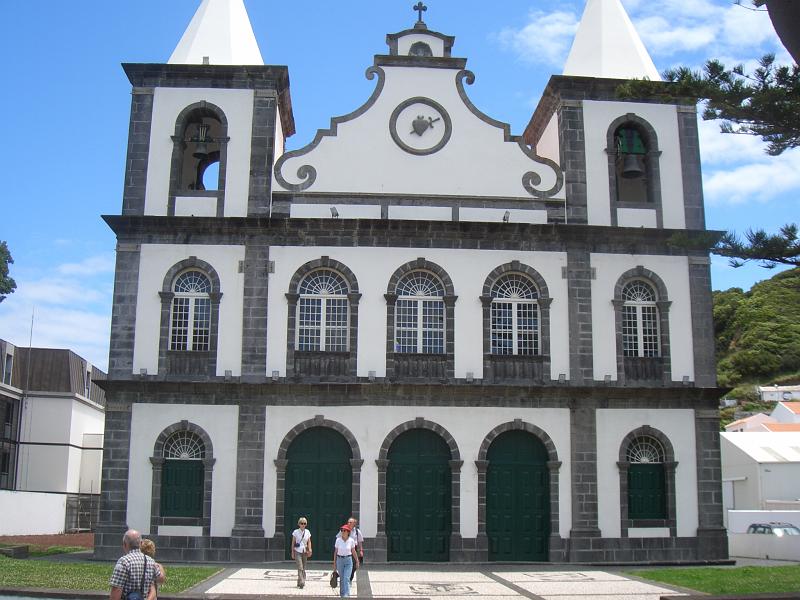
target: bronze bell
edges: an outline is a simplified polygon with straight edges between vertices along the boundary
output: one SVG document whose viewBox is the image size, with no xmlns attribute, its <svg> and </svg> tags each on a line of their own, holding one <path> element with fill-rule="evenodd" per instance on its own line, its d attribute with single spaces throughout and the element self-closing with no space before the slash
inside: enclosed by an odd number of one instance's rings
<svg viewBox="0 0 800 600">
<path fill-rule="evenodd" d="M 640 178 L 645 175 L 643 167 L 641 155 L 627 153 L 623 155 L 622 173 L 621 174 L 623 178 L 630 179 Z"/>
<path fill-rule="evenodd" d="M 206 159 L 209 153 L 207 144 L 208 138 L 208 133 L 210 128 L 207 124 L 200 123 L 198 126 L 198 132 L 196 137 L 191 140 L 196 143 L 195 152 L 194 150 L 193 156 L 198 159 L 202 160 Z"/>
<path fill-rule="evenodd" d="M 202 160 L 206 159 L 208 155 L 208 149 L 207 145 L 205 141 L 201 141 L 196 144 L 195 150 L 193 153 L 193 157 Z"/>
</svg>

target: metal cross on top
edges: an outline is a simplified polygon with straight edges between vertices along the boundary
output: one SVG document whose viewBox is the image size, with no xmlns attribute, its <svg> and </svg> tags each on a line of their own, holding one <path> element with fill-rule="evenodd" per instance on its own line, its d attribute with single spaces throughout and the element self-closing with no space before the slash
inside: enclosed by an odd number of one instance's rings
<svg viewBox="0 0 800 600">
<path fill-rule="evenodd" d="M 423 22 L 423 17 L 422 19 L 423 12 L 427 11 L 427 6 L 425 5 L 420 1 L 413 8 L 413 10 L 417 11 L 419 13 L 418 22 Z"/>
</svg>

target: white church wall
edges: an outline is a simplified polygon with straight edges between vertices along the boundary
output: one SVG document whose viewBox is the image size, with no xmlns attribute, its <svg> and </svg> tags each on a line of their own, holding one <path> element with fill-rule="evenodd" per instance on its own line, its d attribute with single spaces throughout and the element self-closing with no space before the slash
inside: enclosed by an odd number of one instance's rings
<svg viewBox="0 0 800 600">
<path fill-rule="evenodd" d="M 136 312 L 136 328 L 134 346 L 133 373 L 138 375 L 143 367 L 151 374 L 158 373 L 158 361 L 161 309 L 161 299 L 158 292 L 162 290 L 164 279 L 169 269 L 179 262 L 193 256 L 211 265 L 219 275 L 222 295 L 219 312 L 217 364 L 217 375 L 224 375 L 225 370 L 231 370 L 234 377 L 241 374 L 241 357 L 243 310 L 243 287 L 244 275 L 238 271 L 239 261 L 244 260 L 245 246 L 142 244 Z"/>
<path fill-rule="evenodd" d="M 623 440 L 631 431 L 646 425 L 658 430 L 668 438 L 673 448 L 678 465 L 675 472 L 675 490 L 677 529 L 677 537 L 694 537 L 698 526 L 696 450 L 694 420 L 694 410 L 688 409 L 598 409 L 596 413 L 597 447 L 598 515 L 598 525 L 604 537 L 616 538 L 621 536 L 620 491 L 620 479 L 618 465 L 620 448 Z"/>
<path fill-rule="evenodd" d="M 591 282 L 594 374 L 596 380 L 602 381 L 606 375 L 611 375 L 612 380 L 617 380 L 615 317 L 613 302 L 615 284 L 623 273 L 640 265 L 658 275 L 663 281 L 667 289 L 668 298 L 671 303 L 669 310 L 669 335 L 672 381 L 682 381 L 684 376 L 688 376 L 690 381 L 694 381 L 694 363 L 688 261 L 686 257 L 604 254 L 592 253 L 591 264 L 596 271 L 596 278 Z"/>
<path fill-rule="evenodd" d="M 462 378 L 471 371 L 478 380 L 483 377 L 483 326 L 482 307 L 479 299 L 485 279 L 498 266 L 517 260 L 537 270 L 546 282 L 553 301 L 550 308 L 551 377 L 557 380 L 559 373 L 569 373 L 569 357 L 568 336 L 560 334 L 568 330 L 567 283 L 561 276 L 561 268 L 566 266 L 566 253 L 535 252 L 448 250 L 420 248 L 270 247 L 270 258 L 275 262 L 275 272 L 269 276 L 267 372 L 277 371 L 284 377 L 286 370 L 287 324 L 288 303 L 285 298 L 292 276 L 304 263 L 327 256 L 346 265 L 356 276 L 362 296 L 359 305 L 357 375 L 365 377 L 373 370 L 378 378 L 386 375 L 386 293 L 389 279 L 395 270 L 406 263 L 423 257 L 444 269 L 451 277 L 458 300 L 455 305 L 455 377 Z"/>
<path fill-rule="evenodd" d="M 660 152 L 659 165 L 662 202 L 663 228 L 685 229 L 685 215 L 679 134 L 676 106 L 627 102 L 583 101 L 583 108 L 587 172 L 586 176 L 588 223 L 592 225 L 610 225 L 610 196 L 607 145 L 607 132 L 612 122 L 628 113 L 633 113 L 648 122 L 656 131 Z"/>
<path fill-rule="evenodd" d="M 554 113 L 551 117 L 540 138 L 536 146 L 537 153 L 541 156 L 549 159 L 557 163 L 560 163 L 560 148 L 559 139 L 558 114 Z"/>
<path fill-rule="evenodd" d="M 162 431 L 169 426 L 187 419 L 205 431 L 211 439 L 215 460 L 212 477 L 211 536 L 229 536 L 234 525 L 237 455 L 238 406 L 191 405 L 189 414 L 185 405 L 134 403 L 132 407 L 130 452 L 127 505 L 128 509 L 127 518 L 128 525 L 146 534 L 157 534 L 150 529 L 152 486 L 153 482 L 151 458 L 153 454 L 155 443 Z"/>
<path fill-rule="evenodd" d="M 156 87 L 154 94 L 152 121 L 145 198 L 145 215 L 167 215 L 167 207 L 172 157 L 174 144 L 172 139 L 178 115 L 188 106 L 203 101 L 216 105 L 223 111 L 228 122 L 228 135 L 225 194 L 225 217 L 246 217 L 249 186 L 250 154 L 254 90 L 190 88 L 172 88 Z"/>
<path fill-rule="evenodd" d="M 381 205 L 353 204 L 306 204 L 293 202 L 290 207 L 290 218 L 306 218 L 329 219 L 333 218 L 331 208 L 336 209 L 340 219 L 381 219 Z"/>
<path fill-rule="evenodd" d="M 303 406 L 269 406 L 266 411 L 264 498 L 264 527 L 266 536 L 271 537 L 275 532 L 276 489 L 277 475 L 273 460 L 277 457 L 279 446 L 289 431 L 300 423 L 321 415 L 327 420 L 341 423 L 352 433 L 358 443 L 363 463 L 361 474 L 360 524 L 365 536 L 374 537 L 377 525 L 378 473 L 375 461 L 385 437 L 398 425 L 419 417 L 438 424 L 450 433 L 456 441 L 463 463 L 460 480 L 461 535 L 465 537 L 477 536 L 478 510 L 477 469 L 475 465 L 482 442 L 493 428 L 516 419 L 535 425 L 545 431 L 554 443 L 561 465 L 559 473 L 559 520 L 561 537 L 568 537 L 571 526 L 570 417 L 568 409 L 535 409 L 494 407 L 454 410 L 450 407 L 360 406 L 315 407 Z"/>
<path fill-rule="evenodd" d="M 274 159 L 275 161 L 283 155 L 285 151 L 285 138 L 281 116 L 281 110 L 279 104 L 276 102 L 275 128 L 274 151 Z"/>
<path fill-rule="evenodd" d="M 95 465 L 97 471 L 86 473 L 94 482 L 94 493 L 98 491 L 100 478 L 99 459 L 102 455 L 102 451 L 85 449 L 102 447 L 102 435 L 105 425 L 105 413 L 97 407 L 80 400 L 74 399 L 70 401 L 71 407 L 71 416 L 69 424 L 69 443 L 77 447 L 70 448 L 67 478 L 67 490 L 71 493 L 78 493 L 84 485 L 83 477 L 84 473 L 84 462 Z M 92 442 L 93 445 L 87 447 L 86 441 Z M 86 435 L 92 433 L 93 439 Z M 87 482 L 86 487 L 90 487 Z"/>
<path fill-rule="evenodd" d="M 479 208 L 461 207 L 459 210 L 459 221 L 468 222 L 503 222 L 507 212 L 508 214 L 508 223 L 526 223 L 543 224 L 548 222 L 547 210 L 506 209 L 500 208 Z"/>
<path fill-rule="evenodd" d="M 386 79 L 383 91 L 372 107 L 356 119 L 338 124 L 336 136 L 324 136 L 315 148 L 306 154 L 290 158 L 283 166 L 281 172 L 289 184 L 299 183 L 296 173 L 301 165 L 312 165 L 316 170 L 316 179 L 308 192 L 384 193 L 388 194 L 505 197 L 533 199 L 521 183 L 524 174 L 533 170 L 541 176 L 542 182 L 537 188 L 545 191 L 556 184 L 556 174 L 552 167 L 535 162 L 523 153 L 518 144 L 505 142 L 503 130 L 476 117 L 467 107 L 459 95 L 455 82 L 456 70 L 428 68 L 384 67 Z M 389 129 L 390 117 L 395 108 L 410 97 L 424 96 L 442 105 L 452 119 L 452 134 L 448 143 L 436 153 L 419 156 L 403 151 L 392 139 Z M 434 127 L 442 127 L 445 123 L 437 122 Z M 285 189 L 276 181 L 276 189 Z M 557 197 L 564 198 L 563 188 Z"/>
</svg>

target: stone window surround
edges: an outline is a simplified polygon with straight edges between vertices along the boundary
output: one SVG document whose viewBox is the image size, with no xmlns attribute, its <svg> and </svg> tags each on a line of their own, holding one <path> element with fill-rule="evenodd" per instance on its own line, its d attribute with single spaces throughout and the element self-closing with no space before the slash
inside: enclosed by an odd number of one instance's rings
<svg viewBox="0 0 800 600">
<path fill-rule="evenodd" d="M 629 529 L 638 527 L 657 528 L 669 528 L 670 537 L 677 537 L 676 504 L 675 474 L 678 463 L 675 459 L 674 450 L 669 438 L 659 430 L 647 425 L 643 425 L 627 434 L 620 445 L 618 465 L 619 471 L 621 537 L 625 538 L 629 537 Z M 629 499 L 628 494 L 628 473 L 631 465 L 627 457 L 628 448 L 635 439 L 642 436 L 646 436 L 654 438 L 660 442 L 665 452 L 664 468 L 665 472 L 665 489 L 667 509 L 667 519 L 662 519 L 633 520 L 628 518 Z"/>
<path fill-rule="evenodd" d="M 216 460 L 213 456 L 213 445 L 210 437 L 203 428 L 186 420 L 167 426 L 159 435 L 154 445 L 153 454 L 150 460 L 152 467 L 150 533 L 157 536 L 159 526 L 202 526 L 202 536 L 210 536 L 213 472 L 213 468 Z M 197 435 L 203 442 L 205 449 L 205 456 L 202 460 L 204 467 L 204 484 L 202 517 L 170 517 L 161 515 L 161 496 L 163 469 L 165 460 L 163 452 L 165 443 L 171 435 L 179 431 L 188 431 Z"/>
<path fill-rule="evenodd" d="M 443 284 L 445 291 L 443 298 L 445 310 L 445 350 L 446 370 L 445 379 L 454 379 L 454 364 L 454 308 L 457 298 L 451 278 L 443 268 L 422 256 L 399 267 L 390 277 L 385 296 L 387 307 L 386 334 L 386 373 L 387 379 L 393 380 L 395 376 L 395 351 L 394 347 L 395 335 L 395 316 L 396 304 L 398 297 L 396 292 L 399 281 L 406 275 L 414 271 L 420 270 L 432 272 Z"/>
<path fill-rule="evenodd" d="M 221 108 L 207 101 L 200 101 L 186 107 L 181 111 L 176 119 L 174 134 L 171 138 L 173 142 L 173 150 L 170 168 L 170 178 L 167 211 L 167 216 L 175 216 L 176 196 L 182 196 L 213 197 L 217 198 L 216 217 L 224 217 L 225 192 L 227 167 L 228 129 L 228 122 L 224 112 Z M 219 182 L 218 189 L 205 191 L 182 189 L 181 184 L 185 146 L 185 134 L 191 115 L 199 111 L 212 113 L 221 123 L 223 135 L 217 140 L 220 146 L 219 173 Z"/>
<path fill-rule="evenodd" d="M 542 369 L 545 381 L 549 381 L 551 368 L 550 345 L 550 306 L 552 302 L 545 279 L 533 268 L 516 260 L 494 268 L 485 280 L 480 298 L 483 315 L 483 359 L 484 379 L 490 379 L 486 376 L 491 372 L 493 355 L 491 351 L 491 306 L 492 302 L 491 291 L 496 282 L 504 275 L 511 273 L 520 273 L 531 279 L 538 291 L 539 296 L 537 302 L 539 309 L 539 353 L 530 358 L 542 361 Z"/>
<path fill-rule="evenodd" d="M 661 381 L 655 383 L 671 384 L 671 365 L 669 335 L 669 309 L 672 303 L 668 299 L 667 288 L 663 281 L 657 274 L 641 265 L 625 272 L 618 278 L 614 291 L 613 303 L 615 315 L 615 329 L 617 364 L 617 374 L 618 382 L 625 383 L 622 324 L 622 309 L 625 303 L 622 294 L 624 286 L 631 281 L 637 279 L 643 280 L 654 288 L 657 295 L 656 306 L 658 311 L 659 327 L 659 357 L 663 362 L 663 371 Z"/>
<path fill-rule="evenodd" d="M 656 213 L 656 227 L 663 228 L 663 217 L 661 183 L 659 158 L 661 154 L 658 145 L 658 138 L 655 130 L 649 122 L 633 113 L 628 113 L 612 121 L 607 131 L 607 143 L 606 152 L 608 161 L 609 183 L 609 203 L 611 211 L 611 226 L 618 226 L 617 209 L 622 208 L 653 209 Z M 647 150 L 645 164 L 648 195 L 648 201 L 643 203 L 621 202 L 617 200 L 616 161 L 618 152 L 615 143 L 615 134 L 618 129 L 625 124 L 633 124 L 642 136 Z"/>
<path fill-rule="evenodd" d="M 299 298 L 299 284 L 308 274 L 316 270 L 325 268 L 333 270 L 340 274 L 348 284 L 348 305 L 349 315 L 348 338 L 348 375 L 353 377 L 357 376 L 358 326 L 358 310 L 361 296 L 355 274 L 344 264 L 327 256 L 322 257 L 308 262 L 301 266 L 293 275 L 289 285 L 289 292 L 285 294 L 288 303 L 287 322 L 286 377 L 303 376 L 303 374 L 294 374 L 294 363 L 296 348 L 297 307 Z"/>
<path fill-rule="evenodd" d="M 496 438 L 506 432 L 518 430 L 530 433 L 543 443 L 548 455 L 547 467 L 549 472 L 550 520 L 550 541 L 549 545 L 551 560 L 555 560 L 554 550 L 560 548 L 559 501 L 559 471 L 562 464 L 558 457 L 554 442 L 545 431 L 533 424 L 524 422 L 520 418 L 498 425 L 488 433 L 481 444 L 475 464 L 477 468 L 478 478 L 478 523 L 477 546 L 482 561 L 488 561 L 488 537 L 486 531 L 487 505 L 487 474 L 489 463 L 487 459 L 489 448 Z"/>
<path fill-rule="evenodd" d="M 216 375 L 218 338 L 219 328 L 219 308 L 222 295 L 219 275 L 211 265 L 199 259 L 195 256 L 191 256 L 170 267 L 163 280 L 162 289 L 158 294 L 161 300 L 161 309 L 159 343 L 158 372 L 159 376 L 168 376 L 168 352 L 189 352 L 187 351 L 169 351 L 169 337 L 172 308 L 172 302 L 174 295 L 172 288 L 174 282 L 178 275 L 184 271 L 192 269 L 200 270 L 210 279 L 212 291 L 209 295 L 211 302 L 211 316 L 208 352 L 198 353 L 208 355 L 208 366 L 207 373 L 211 376 Z"/>
<path fill-rule="evenodd" d="M 351 495 L 351 515 L 360 520 L 360 478 L 363 461 L 358 443 L 355 437 L 349 429 L 339 422 L 325 419 L 324 415 L 316 415 L 313 419 L 307 420 L 296 425 L 286 434 L 280 444 L 274 464 L 276 468 L 276 495 L 275 518 L 275 532 L 274 539 L 276 548 L 284 548 L 286 536 L 284 519 L 286 484 L 286 470 L 288 465 L 287 452 L 292 443 L 299 435 L 312 428 L 329 428 L 341 434 L 350 446 L 352 458 L 350 460 L 352 470 Z"/>
<path fill-rule="evenodd" d="M 375 462 L 378 469 L 378 495 L 376 539 L 380 540 L 376 546 L 386 548 L 386 527 L 387 471 L 390 463 L 388 456 L 392 443 L 402 434 L 413 429 L 426 429 L 440 436 L 450 449 L 451 459 L 449 463 L 451 470 L 451 524 L 450 551 L 462 548 L 462 540 L 460 524 L 460 476 L 463 463 L 456 441 L 453 437 L 445 428 L 438 424 L 420 417 L 414 419 L 401 424 L 390 431 L 381 445 L 378 458 Z"/>
</svg>

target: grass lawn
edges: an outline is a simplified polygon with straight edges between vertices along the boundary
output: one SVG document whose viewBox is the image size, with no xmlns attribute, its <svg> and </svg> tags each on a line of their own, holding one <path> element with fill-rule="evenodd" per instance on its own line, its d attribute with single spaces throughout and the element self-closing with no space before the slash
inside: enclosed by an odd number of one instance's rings
<svg viewBox="0 0 800 600">
<path fill-rule="evenodd" d="M 0 587 L 15 588 L 48 588 L 78 590 L 108 590 L 113 563 L 59 563 L 42 560 L 18 560 L 0 556 Z M 218 567 L 178 567 L 165 564 L 167 575 L 167 583 L 160 589 L 167 593 L 176 593 L 184 591 L 220 571 Z"/>
<path fill-rule="evenodd" d="M 5 547 L 11 547 L 19 545 L 29 545 L 29 557 L 40 557 L 58 554 L 86 551 L 86 548 L 78 546 L 40 546 L 29 544 L 16 544 L 0 543 L 0 548 Z"/>
<path fill-rule="evenodd" d="M 738 594 L 795 592 L 800 590 L 800 564 L 790 566 L 762 567 L 715 568 L 711 567 L 656 569 L 627 572 L 628 574 L 650 580 L 679 586 L 710 594 Z"/>
</svg>

